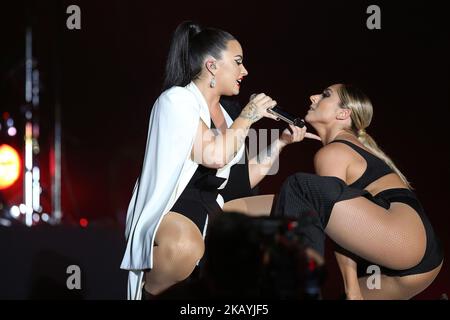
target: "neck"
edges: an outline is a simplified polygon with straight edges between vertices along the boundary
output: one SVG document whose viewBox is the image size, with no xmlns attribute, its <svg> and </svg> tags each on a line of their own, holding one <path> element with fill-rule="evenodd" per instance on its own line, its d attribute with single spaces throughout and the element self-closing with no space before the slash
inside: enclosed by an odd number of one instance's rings
<svg viewBox="0 0 450 320">
<path fill-rule="evenodd" d="M 202 94 L 205 99 L 207 104 L 210 111 L 212 111 L 218 108 L 219 108 L 220 93 L 219 95 L 217 89 L 218 88 L 211 88 L 208 83 L 199 79 L 195 80 L 194 79 L 195 86 L 196 85 Z"/>
<path fill-rule="evenodd" d="M 323 145 L 326 145 L 333 141 L 339 136 L 343 134 L 351 134 L 341 128 L 315 128 L 322 141 Z"/>
</svg>

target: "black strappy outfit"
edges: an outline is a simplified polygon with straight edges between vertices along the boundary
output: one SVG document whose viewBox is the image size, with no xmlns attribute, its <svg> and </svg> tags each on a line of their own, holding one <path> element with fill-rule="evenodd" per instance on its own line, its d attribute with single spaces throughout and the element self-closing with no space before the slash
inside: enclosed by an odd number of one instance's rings
<svg viewBox="0 0 450 320">
<path fill-rule="evenodd" d="M 364 190 L 369 184 L 382 177 L 393 172 L 391 168 L 382 160 L 360 147 L 346 140 L 336 140 L 332 143 L 343 143 L 350 147 L 364 158 L 367 163 L 367 168 L 361 177 L 351 185 L 347 185 L 344 181 L 336 177 L 328 177 L 302 173 L 298 173 L 291 176 L 285 181 L 281 189 L 276 206 L 272 214 L 276 216 L 299 219 L 303 225 L 302 230 L 305 245 L 311 246 L 323 255 L 324 251 L 325 235 L 324 230 L 328 222 L 333 206 L 337 202 L 362 196 L 387 210 L 394 201 L 406 204 L 413 208 L 421 219 L 425 229 L 427 242 L 425 253 L 420 263 L 411 268 L 403 270 L 394 270 L 380 266 L 381 272 L 389 276 L 403 276 L 428 272 L 437 267 L 443 261 L 443 252 L 441 244 L 434 231 L 420 203 L 415 195 L 410 189 L 401 188 L 386 189 L 373 196 L 368 191 Z M 366 275 L 366 266 L 375 264 L 356 256 L 358 265 L 358 275 Z"/>
<path fill-rule="evenodd" d="M 395 270 L 381 267 L 382 273 L 391 276 L 402 276 L 427 272 L 437 267 L 443 261 L 443 252 L 441 244 L 435 233 L 427 216 L 422 206 L 414 193 L 410 189 L 402 188 L 394 188 L 384 190 L 373 196 L 373 201 L 378 204 L 383 206 L 388 209 L 391 203 L 396 202 L 407 204 L 415 210 L 421 219 L 425 229 L 427 242 L 426 249 L 424 256 L 419 264 L 409 269 L 401 270 Z M 332 142 L 343 143 L 350 147 L 365 159 L 367 163 L 367 168 L 363 175 L 349 186 L 354 188 L 363 189 L 376 180 L 383 176 L 394 172 L 385 162 L 364 149 L 346 140 L 336 140 Z M 365 260 L 361 259 L 358 263 L 358 269 L 360 273 L 365 273 L 368 265 L 373 264 Z"/>
</svg>

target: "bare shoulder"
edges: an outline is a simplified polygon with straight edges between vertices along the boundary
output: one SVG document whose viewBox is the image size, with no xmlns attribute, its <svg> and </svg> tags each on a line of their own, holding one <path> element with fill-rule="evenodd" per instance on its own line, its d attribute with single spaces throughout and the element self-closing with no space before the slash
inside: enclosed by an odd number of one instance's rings
<svg viewBox="0 0 450 320">
<path fill-rule="evenodd" d="M 315 160 L 321 161 L 325 161 L 328 159 L 341 160 L 350 159 L 352 154 L 351 153 L 351 149 L 346 145 L 342 143 L 331 143 L 324 146 L 316 152 L 315 156 Z"/>
<path fill-rule="evenodd" d="M 317 174 L 321 175 L 332 176 L 336 176 L 344 180 L 345 180 L 347 168 L 351 162 L 352 156 L 351 151 L 345 144 L 339 143 L 331 143 L 318 150 L 314 157 L 314 163 L 315 169 Z"/>
</svg>

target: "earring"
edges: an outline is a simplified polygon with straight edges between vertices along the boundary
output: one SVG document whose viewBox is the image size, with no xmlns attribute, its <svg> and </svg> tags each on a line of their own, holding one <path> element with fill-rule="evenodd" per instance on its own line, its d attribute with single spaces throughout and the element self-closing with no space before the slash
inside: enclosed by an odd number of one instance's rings
<svg viewBox="0 0 450 320">
<path fill-rule="evenodd" d="M 213 88 L 217 85 L 216 84 L 215 75 L 213 75 L 213 77 L 210 82 L 210 87 Z"/>
</svg>

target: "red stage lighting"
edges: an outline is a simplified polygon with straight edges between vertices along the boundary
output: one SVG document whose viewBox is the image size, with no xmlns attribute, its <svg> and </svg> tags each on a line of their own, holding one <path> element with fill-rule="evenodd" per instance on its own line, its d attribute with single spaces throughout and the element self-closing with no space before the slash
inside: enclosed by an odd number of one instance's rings
<svg viewBox="0 0 450 320">
<path fill-rule="evenodd" d="M 81 227 L 85 228 L 87 227 L 89 222 L 88 221 L 86 218 L 81 218 L 79 222 Z"/>
</svg>

